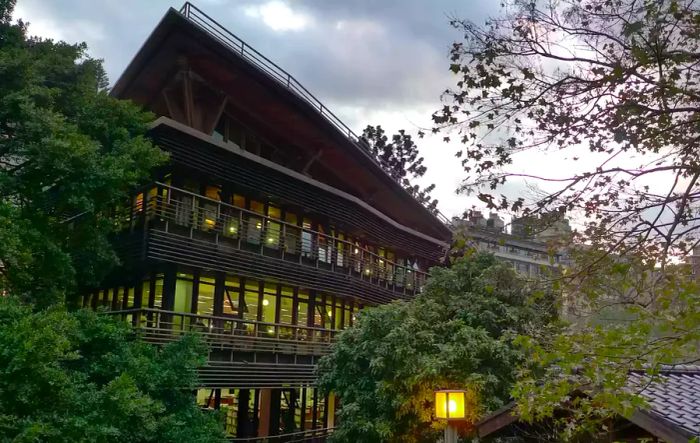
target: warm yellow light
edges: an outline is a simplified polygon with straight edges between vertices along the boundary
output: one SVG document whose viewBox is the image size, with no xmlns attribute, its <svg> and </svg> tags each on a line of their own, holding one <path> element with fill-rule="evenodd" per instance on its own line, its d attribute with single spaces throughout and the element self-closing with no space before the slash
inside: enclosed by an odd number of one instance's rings
<svg viewBox="0 0 700 443">
<path fill-rule="evenodd" d="M 327 313 L 328 317 L 332 317 L 332 311 L 328 310 Z"/>
<path fill-rule="evenodd" d="M 237 230 L 235 226 L 230 226 L 229 228 L 229 232 L 235 234 Z"/>
<path fill-rule="evenodd" d="M 256 225 L 256 227 L 258 230 L 262 229 L 262 224 L 259 222 L 257 222 Z"/>
<path fill-rule="evenodd" d="M 359 253 L 359 249 L 358 248 L 354 248 L 354 254 L 358 254 Z"/>
<path fill-rule="evenodd" d="M 263 303 L 262 301 L 263 306 L 268 306 L 269 304 L 269 300 L 265 299 L 263 299 Z"/>
<path fill-rule="evenodd" d="M 215 220 L 210 219 L 206 218 L 208 219 L 205 219 L 205 224 L 211 227 L 215 225 Z"/>
<path fill-rule="evenodd" d="M 275 239 L 271 237 L 267 237 L 269 238 L 267 239 L 268 243 L 274 243 L 275 241 Z"/>
<path fill-rule="evenodd" d="M 366 268 L 365 272 L 368 276 L 371 272 L 372 271 L 368 268 Z"/>
<path fill-rule="evenodd" d="M 446 419 L 466 419 L 465 400 L 465 391 L 445 390 L 435 392 L 435 414 L 437 418 Z"/>
</svg>

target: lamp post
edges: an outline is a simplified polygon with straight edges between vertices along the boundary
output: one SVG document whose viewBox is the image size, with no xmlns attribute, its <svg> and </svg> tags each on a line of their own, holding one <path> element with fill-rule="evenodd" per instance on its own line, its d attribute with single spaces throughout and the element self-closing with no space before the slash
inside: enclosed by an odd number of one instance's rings
<svg viewBox="0 0 700 443">
<path fill-rule="evenodd" d="M 466 391 L 460 390 L 439 390 L 435 392 L 435 414 L 437 418 L 447 420 L 447 424 L 444 435 L 444 443 L 457 443 L 458 437 L 457 427 L 455 425 L 457 421 L 466 419 L 465 401 Z"/>
</svg>

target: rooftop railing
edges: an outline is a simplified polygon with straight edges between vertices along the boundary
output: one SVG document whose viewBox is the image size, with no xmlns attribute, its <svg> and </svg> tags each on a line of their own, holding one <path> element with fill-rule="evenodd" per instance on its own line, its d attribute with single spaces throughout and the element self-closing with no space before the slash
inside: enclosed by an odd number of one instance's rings
<svg viewBox="0 0 700 443">
<path fill-rule="evenodd" d="M 397 294 L 412 295 L 423 287 L 427 274 L 410 265 L 395 262 L 387 259 L 361 245 L 324 233 L 216 200 L 162 183 L 156 183 L 143 193 L 144 201 L 137 202 L 133 209 L 132 220 L 136 221 L 143 216 L 150 220 L 163 222 L 166 231 L 181 231 L 194 238 L 198 233 L 209 233 L 215 243 L 224 242 L 231 246 L 284 260 L 348 275 L 388 289 Z"/>
<path fill-rule="evenodd" d="M 368 154 L 370 154 L 367 146 L 363 144 L 360 138 L 318 99 L 313 95 L 290 74 L 275 63 L 263 55 L 198 8 L 187 1 L 179 11 L 182 15 L 238 54 L 266 73 L 286 88 L 308 103 L 341 132 Z"/>
<path fill-rule="evenodd" d="M 376 164 L 381 167 L 377 159 L 373 156 L 367 143 L 355 133 L 306 88 L 290 74 L 278 65 L 266 57 L 191 3 L 187 1 L 179 11 L 183 16 L 246 60 L 267 74 L 281 85 L 309 104 L 327 121 L 343 134 Z M 435 211 L 435 216 L 444 224 L 449 224 L 449 219 L 439 211 Z"/>
</svg>

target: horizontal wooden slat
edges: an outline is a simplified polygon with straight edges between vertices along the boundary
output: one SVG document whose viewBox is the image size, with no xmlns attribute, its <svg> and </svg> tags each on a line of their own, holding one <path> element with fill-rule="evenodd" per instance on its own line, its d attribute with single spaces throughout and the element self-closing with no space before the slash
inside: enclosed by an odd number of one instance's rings
<svg viewBox="0 0 700 443">
<path fill-rule="evenodd" d="M 375 215 L 352 203 L 305 183 L 292 180 L 288 177 L 243 158 L 234 159 L 202 143 L 192 146 L 192 142 L 186 143 L 175 134 L 165 134 L 153 133 L 154 138 L 158 145 L 171 154 L 171 161 L 189 169 L 195 169 L 221 180 L 227 181 L 248 189 L 252 192 L 259 192 L 272 195 L 292 205 L 301 206 L 312 212 L 326 216 L 340 226 L 345 225 L 349 230 L 365 232 L 375 243 L 423 257 L 436 263 L 442 260 L 445 252 L 444 248 L 419 237 L 399 231 L 380 219 Z"/>
</svg>

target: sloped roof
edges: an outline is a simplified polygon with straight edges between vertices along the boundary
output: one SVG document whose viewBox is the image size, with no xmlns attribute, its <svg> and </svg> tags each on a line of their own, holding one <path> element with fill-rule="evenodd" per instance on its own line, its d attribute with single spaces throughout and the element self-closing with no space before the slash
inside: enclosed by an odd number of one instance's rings
<svg viewBox="0 0 700 443">
<path fill-rule="evenodd" d="M 628 386 L 636 391 L 649 403 L 649 410 L 636 410 L 628 420 L 651 434 L 668 442 L 675 443 L 686 442 L 695 437 L 700 437 L 700 365 L 676 365 L 662 368 L 657 377 L 651 377 L 643 371 L 630 371 L 628 381 Z M 482 419 L 475 425 L 479 437 L 485 437 L 519 421 L 515 403 L 512 402 Z"/>
<path fill-rule="evenodd" d="M 631 372 L 629 378 L 630 385 L 642 388 L 640 395 L 646 399 L 650 406 L 649 413 L 656 415 L 696 436 L 700 436 L 700 365 L 683 365 L 661 369 L 660 379 L 652 381 L 644 372 Z"/>
</svg>

